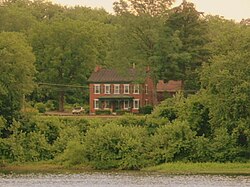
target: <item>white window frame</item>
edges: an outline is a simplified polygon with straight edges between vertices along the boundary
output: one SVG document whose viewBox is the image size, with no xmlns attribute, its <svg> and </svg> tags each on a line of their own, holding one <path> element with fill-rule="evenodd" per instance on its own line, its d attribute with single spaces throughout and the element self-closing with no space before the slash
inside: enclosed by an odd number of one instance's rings
<svg viewBox="0 0 250 187">
<path fill-rule="evenodd" d="M 138 99 L 133 99 L 133 109 L 139 109 L 140 105 L 140 100 Z M 136 101 L 137 103 L 138 106 L 136 106 Z"/>
<path fill-rule="evenodd" d="M 126 110 L 130 108 L 130 104 L 129 100 L 124 100 L 124 109 Z M 126 106 L 125 102 L 126 103 L 127 101 L 127 108 Z"/>
<path fill-rule="evenodd" d="M 100 105 L 99 107 L 99 99 L 94 99 L 94 109 L 99 109 Z"/>
<path fill-rule="evenodd" d="M 148 104 L 148 99 L 145 99 L 145 106 L 149 105 Z"/>
<path fill-rule="evenodd" d="M 132 93 L 136 94 L 139 94 L 140 86 L 139 84 L 135 84 L 134 87 L 134 92 Z"/>
<path fill-rule="evenodd" d="M 124 90 L 124 94 L 129 94 L 130 90 L 130 88 L 129 84 L 124 84 Z M 128 92 L 125 92 L 126 90 L 126 86 L 128 88 Z"/>
<path fill-rule="evenodd" d="M 101 93 L 101 89 L 100 84 L 94 84 L 94 94 L 100 94 Z"/>
<path fill-rule="evenodd" d="M 104 88 L 105 92 L 103 93 L 107 94 L 111 94 L 111 85 L 109 84 L 105 84 L 104 86 L 105 90 Z M 107 89 L 108 86 L 109 89 Z"/>
<path fill-rule="evenodd" d="M 120 84 L 114 84 L 114 94 L 120 94 Z M 118 88 L 118 89 L 117 90 L 117 88 Z"/>
<path fill-rule="evenodd" d="M 148 94 L 148 84 L 145 84 L 145 94 Z"/>
<path fill-rule="evenodd" d="M 111 108 L 110 101 L 109 100 L 105 100 L 104 105 L 104 109 L 110 109 Z M 109 105 L 109 107 L 106 106 Z M 107 105 L 107 103 L 108 103 L 108 104 Z"/>
</svg>

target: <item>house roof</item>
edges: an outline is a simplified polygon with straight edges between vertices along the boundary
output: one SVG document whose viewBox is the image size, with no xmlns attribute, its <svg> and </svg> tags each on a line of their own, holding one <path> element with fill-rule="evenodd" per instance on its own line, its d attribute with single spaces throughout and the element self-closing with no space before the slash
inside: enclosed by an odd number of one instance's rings
<svg viewBox="0 0 250 187">
<path fill-rule="evenodd" d="M 163 91 L 171 92 L 175 92 L 179 91 L 183 89 L 183 82 L 180 80 L 176 80 L 178 81 L 171 80 L 166 83 L 165 84 L 163 80 L 159 80 L 157 84 L 157 92 L 165 92 Z"/>
<path fill-rule="evenodd" d="M 136 73 L 136 69 L 129 69 L 125 72 L 119 71 L 120 70 L 110 69 L 98 69 L 93 72 L 88 80 L 88 82 L 97 83 L 114 82 L 130 82 L 135 81 L 138 76 L 138 73 Z"/>
</svg>

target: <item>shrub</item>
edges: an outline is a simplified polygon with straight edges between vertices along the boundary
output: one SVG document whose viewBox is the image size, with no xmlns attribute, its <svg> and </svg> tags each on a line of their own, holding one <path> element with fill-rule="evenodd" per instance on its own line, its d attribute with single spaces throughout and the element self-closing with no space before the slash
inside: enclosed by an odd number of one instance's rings
<svg viewBox="0 0 250 187">
<path fill-rule="evenodd" d="M 141 127 L 125 127 L 114 124 L 108 124 L 102 127 L 90 129 L 86 135 L 84 145 L 84 154 L 85 158 L 94 168 L 101 169 L 119 168 L 122 169 L 138 169 L 144 166 L 146 162 L 145 155 L 146 151 L 144 146 L 147 138 L 147 133 L 145 129 Z"/>
<path fill-rule="evenodd" d="M 38 113 L 45 113 L 46 111 L 46 105 L 44 103 L 40 102 L 35 104 L 35 108 L 40 112 Z"/>
<path fill-rule="evenodd" d="M 150 154 L 151 155 L 151 159 L 157 164 L 168 162 L 177 161 L 186 161 L 188 157 L 191 153 L 193 144 L 193 140 L 195 136 L 195 133 L 190 129 L 189 125 L 185 122 L 175 121 L 174 123 L 160 127 L 152 138 L 151 144 L 152 150 Z"/>
<path fill-rule="evenodd" d="M 111 110 L 96 110 L 96 115 L 110 115 L 111 114 Z"/>
<path fill-rule="evenodd" d="M 142 114 L 151 114 L 153 110 L 153 106 L 149 105 L 142 107 L 139 108 L 139 113 Z"/>
<path fill-rule="evenodd" d="M 64 164 L 65 165 L 70 165 L 68 166 L 74 165 L 81 164 L 85 162 L 84 157 L 84 148 L 80 141 L 74 140 L 69 142 L 68 142 L 67 146 L 63 153 L 56 158 L 56 161 L 58 161 Z"/>
<path fill-rule="evenodd" d="M 54 102 L 52 100 L 48 100 L 45 105 L 47 110 L 50 111 L 56 110 L 55 109 Z"/>
<path fill-rule="evenodd" d="M 123 126 L 144 126 L 145 124 L 145 119 L 144 117 L 131 114 L 126 114 L 117 120 L 117 124 L 119 124 Z"/>
</svg>

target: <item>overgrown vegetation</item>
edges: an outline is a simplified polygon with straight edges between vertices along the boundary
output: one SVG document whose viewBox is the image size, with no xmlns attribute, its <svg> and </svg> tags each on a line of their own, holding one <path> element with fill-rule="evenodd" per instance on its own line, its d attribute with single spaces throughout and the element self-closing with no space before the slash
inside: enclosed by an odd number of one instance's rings
<svg viewBox="0 0 250 187">
<path fill-rule="evenodd" d="M 139 7 L 129 4 L 139 14 L 135 15 L 120 4 L 116 4 L 116 15 L 111 15 L 103 10 L 93 10 L 84 7 L 66 8 L 43 1 L 12 0 L 4 2 L 0 8 L 0 72 L 0 155 L 1 163 L 51 161 L 69 166 L 81 164 L 98 169 L 140 169 L 147 166 L 152 166 L 172 162 L 249 162 L 250 150 L 250 31 L 249 25 L 244 25 L 213 16 L 202 17 L 195 9 L 193 4 L 184 2 L 174 10 L 169 7 L 172 1 L 167 1 L 166 7 L 168 11 L 156 12 L 158 6 L 146 6 L 146 12 Z M 187 90 L 197 90 L 196 94 L 180 93 L 172 98 L 168 98 L 159 105 L 154 107 L 152 114 L 141 116 L 126 115 L 112 120 L 46 117 L 37 115 L 37 110 L 42 112 L 56 108 L 64 110 L 64 102 L 72 104 L 81 103 L 89 96 L 81 96 L 83 90 L 70 89 L 66 86 L 53 88 L 41 87 L 39 83 L 67 84 L 84 85 L 95 64 L 110 67 L 128 67 L 130 63 L 135 63 L 144 70 L 146 66 L 152 67 L 152 77 L 156 82 L 159 78 L 164 80 L 175 79 L 183 79 Z M 152 107 L 140 109 L 142 113 L 149 113 Z"/>
</svg>

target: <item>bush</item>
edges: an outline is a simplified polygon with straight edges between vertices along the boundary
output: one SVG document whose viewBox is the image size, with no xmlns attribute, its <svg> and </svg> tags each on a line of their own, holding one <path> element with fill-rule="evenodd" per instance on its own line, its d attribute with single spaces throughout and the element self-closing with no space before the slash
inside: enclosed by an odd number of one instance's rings
<svg viewBox="0 0 250 187">
<path fill-rule="evenodd" d="M 45 113 L 46 111 L 46 105 L 44 103 L 40 102 L 35 104 L 35 108 L 40 112 L 38 113 Z"/>
<path fill-rule="evenodd" d="M 96 115 L 110 115 L 111 114 L 111 110 L 96 110 Z"/>
<path fill-rule="evenodd" d="M 84 163 L 84 154 L 83 156 L 84 149 L 83 145 L 80 142 L 80 141 L 75 140 L 73 141 L 68 142 L 67 146 L 63 153 L 64 154 L 59 155 L 56 159 L 56 161 L 58 161 L 64 164 L 64 165 L 68 165 L 70 166 Z"/>
<path fill-rule="evenodd" d="M 145 166 L 146 162 L 145 155 L 147 152 L 145 146 L 144 147 L 147 137 L 147 133 L 145 129 L 141 127 L 125 127 L 114 124 L 108 124 L 102 127 L 90 129 L 86 135 L 84 145 L 84 154 L 85 158 L 94 168 L 101 169 L 119 168 L 122 169 L 138 169 Z"/>
<path fill-rule="evenodd" d="M 49 111 L 51 111 L 55 110 L 54 102 L 52 100 L 48 100 L 45 105 L 46 105 L 46 109 Z"/>
<path fill-rule="evenodd" d="M 187 161 L 187 159 L 190 155 L 192 151 L 193 141 L 195 134 L 190 128 L 188 124 L 185 122 L 175 121 L 171 124 L 170 124 L 160 127 L 152 138 L 151 144 L 151 148 L 152 150 L 150 154 L 151 155 L 151 159 L 156 163 L 154 164 L 159 164 L 167 162 L 180 161 Z"/>
<path fill-rule="evenodd" d="M 153 106 L 149 105 L 142 107 L 140 107 L 139 112 L 141 114 L 151 114 L 153 110 Z"/>
<path fill-rule="evenodd" d="M 131 113 L 130 112 L 129 110 L 116 110 L 116 114 L 119 115 L 123 115 L 127 113 Z"/>
</svg>

